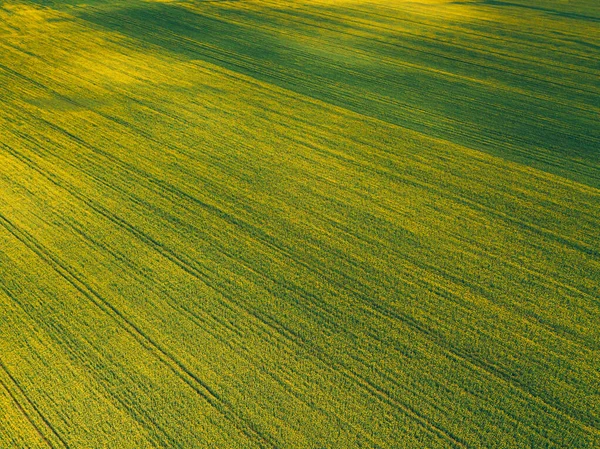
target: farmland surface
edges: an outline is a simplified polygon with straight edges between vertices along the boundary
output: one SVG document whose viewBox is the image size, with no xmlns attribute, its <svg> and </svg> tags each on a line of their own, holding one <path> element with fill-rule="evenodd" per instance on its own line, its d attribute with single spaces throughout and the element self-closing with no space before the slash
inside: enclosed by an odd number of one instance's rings
<svg viewBox="0 0 600 449">
<path fill-rule="evenodd" d="M 33 448 L 596 448 L 600 447 L 600 3 L 596 0 L 246 0 L 230 1 L 0 0 L 0 448 Z"/>
</svg>

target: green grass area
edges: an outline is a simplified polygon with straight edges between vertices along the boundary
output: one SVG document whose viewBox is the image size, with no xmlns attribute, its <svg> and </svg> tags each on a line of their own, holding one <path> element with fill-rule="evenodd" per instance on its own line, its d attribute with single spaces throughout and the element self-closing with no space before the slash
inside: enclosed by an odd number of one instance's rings
<svg viewBox="0 0 600 449">
<path fill-rule="evenodd" d="M 600 448 L 600 8 L 594 0 L 420 1 L 388 0 L 88 1 L 11 1 L 0 1 L 0 448 L 550 448 Z"/>
</svg>

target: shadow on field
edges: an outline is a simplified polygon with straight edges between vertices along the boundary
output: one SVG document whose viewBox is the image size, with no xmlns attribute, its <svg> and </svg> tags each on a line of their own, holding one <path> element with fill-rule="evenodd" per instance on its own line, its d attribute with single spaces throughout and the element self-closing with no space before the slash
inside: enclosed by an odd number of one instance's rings
<svg viewBox="0 0 600 449">
<path fill-rule="evenodd" d="M 562 11 L 554 9 L 528 4 L 517 3 L 500 0 L 482 0 L 481 3 L 491 6 L 510 7 L 526 9 L 534 11 L 558 16 L 563 18 L 596 22 L 600 22 L 600 17 L 596 17 L 588 15 L 566 11 Z"/>
<path fill-rule="evenodd" d="M 220 51 L 214 51 L 215 46 L 220 50 L 246 54 L 257 59 L 270 60 L 280 59 L 278 50 L 280 46 L 276 39 L 271 39 L 262 32 L 228 22 L 205 16 L 175 4 L 167 3 L 142 4 L 138 6 L 120 7 L 112 9 L 99 9 L 87 8 L 82 12 L 78 13 L 78 17 L 86 21 L 146 43 L 152 44 L 190 59 L 202 59 L 221 64 L 225 61 L 218 55 L 227 54 Z M 223 3 L 223 0 L 210 0 L 202 3 Z M 227 65 L 234 65 L 231 61 L 227 61 Z"/>
<path fill-rule="evenodd" d="M 160 49 L 182 58 L 205 61 L 303 95 L 371 117 L 506 158 L 570 176 L 579 169 L 579 160 L 598 161 L 597 142 L 599 136 L 586 106 L 599 107 L 586 72 L 567 71 L 555 64 L 540 72 L 537 63 L 526 58 L 507 56 L 496 50 L 485 52 L 473 47 L 466 34 L 458 35 L 447 29 L 432 39 L 426 26 L 411 33 L 381 25 L 374 29 L 348 17 L 343 9 L 327 9 L 283 10 L 266 6 L 261 9 L 219 7 L 220 1 L 196 2 L 189 4 L 132 2 L 124 6 L 107 1 L 72 9 L 70 13 L 89 23 L 134 39 L 137 45 L 156 51 Z M 578 160 L 567 168 L 552 162 L 540 164 L 536 155 L 540 149 L 551 154 Z M 554 100 L 582 104 L 578 109 L 556 108 Z M 494 0 L 483 0 L 486 5 L 536 7 Z M 585 174 L 576 178 L 595 186 L 598 181 Z"/>
</svg>

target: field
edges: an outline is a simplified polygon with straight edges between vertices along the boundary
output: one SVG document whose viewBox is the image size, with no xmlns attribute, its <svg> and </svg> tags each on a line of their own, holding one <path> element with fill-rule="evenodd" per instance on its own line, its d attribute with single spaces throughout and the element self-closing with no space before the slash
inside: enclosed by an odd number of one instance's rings
<svg viewBox="0 0 600 449">
<path fill-rule="evenodd" d="M 595 0 L 312 0 L 66 1 L 0 0 L 0 448 L 480 448 L 600 448 L 600 4 Z"/>
</svg>

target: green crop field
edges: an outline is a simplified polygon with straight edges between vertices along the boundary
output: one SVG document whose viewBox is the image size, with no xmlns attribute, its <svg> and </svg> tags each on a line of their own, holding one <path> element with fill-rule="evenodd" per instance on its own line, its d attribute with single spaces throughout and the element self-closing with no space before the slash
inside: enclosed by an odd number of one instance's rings
<svg viewBox="0 0 600 449">
<path fill-rule="evenodd" d="M 341 448 L 600 448 L 600 2 L 596 0 L 86 0 L 0 0 L 0 449 L 91 448 Z"/>
</svg>

